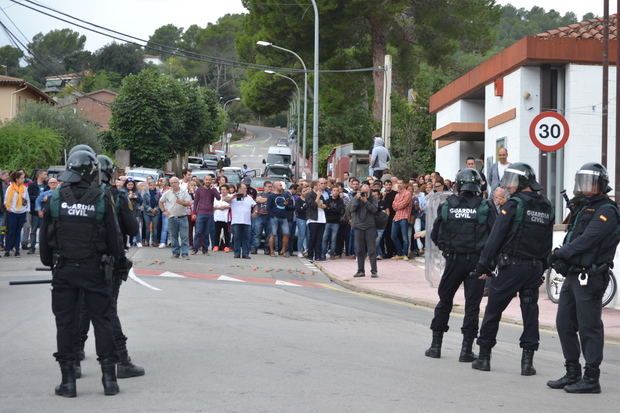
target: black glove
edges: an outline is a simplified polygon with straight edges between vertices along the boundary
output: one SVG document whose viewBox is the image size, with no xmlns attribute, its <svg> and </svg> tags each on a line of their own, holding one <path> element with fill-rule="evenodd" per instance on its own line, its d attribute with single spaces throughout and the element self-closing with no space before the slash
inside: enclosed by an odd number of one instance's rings
<svg viewBox="0 0 620 413">
<path fill-rule="evenodd" d="M 548 257 L 549 267 L 553 268 L 556 272 L 562 275 L 566 276 L 570 267 L 570 264 L 562 258 L 558 257 L 557 252 L 560 249 L 556 247 Z"/>
<path fill-rule="evenodd" d="M 119 259 L 116 270 L 117 276 L 121 278 L 124 281 L 126 281 L 128 277 L 128 274 L 133 265 L 132 261 L 129 259 L 124 255 Z"/>
</svg>

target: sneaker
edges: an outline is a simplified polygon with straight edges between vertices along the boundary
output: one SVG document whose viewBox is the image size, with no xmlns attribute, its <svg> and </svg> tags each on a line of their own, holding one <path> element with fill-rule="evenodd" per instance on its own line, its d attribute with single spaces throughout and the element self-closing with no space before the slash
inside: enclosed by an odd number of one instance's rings
<svg viewBox="0 0 620 413">
<path fill-rule="evenodd" d="M 21 256 L 19 251 L 16 251 L 14 255 L 16 257 L 20 257 Z"/>
<path fill-rule="evenodd" d="M 352 276 L 356 278 L 362 277 L 365 277 L 365 273 L 360 271 L 357 272 Z"/>
<path fill-rule="evenodd" d="M 409 259 L 409 257 L 405 256 L 401 256 L 400 258 L 405 261 L 408 261 Z"/>
<path fill-rule="evenodd" d="M 231 250 L 229 247 L 225 247 L 224 250 L 224 252 L 228 253 L 232 251 Z"/>
<path fill-rule="evenodd" d="M 378 278 L 378 276 L 377 272 L 371 272 L 371 278 Z"/>
<path fill-rule="evenodd" d="M 160 244 L 159 244 L 158 248 L 161 249 L 166 248 L 166 244 L 164 243 Z"/>
<path fill-rule="evenodd" d="M 237 259 L 241 258 L 240 255 L 233 255 L 235 256 L 232 258 Z"/>
<path fill-rule="evenodd" d="M 142 243 L 136 243 L 135 246 L 136 244 L 137 248 L 142 248 L 143 244 L 142 246 Z"/>
<path fill-rule="evenodd" d="M 246 255 L 241 257 L 244 259 L 250 259 L 252 258 L 248 255 Z"/>
<path fill-rule="evenodd" d="M 401 257 L 396 255 L 395 255 L 390 259 L 394 260 L 398 260 L 402 258 Z"/>
<path fill-rule="evenodd" d="M 383 257 L 381 256 L 377 256 L 376 259 L 379 260 L 383 260 Z"/>
<path fill-rule="evenodd" d="M 218 246 L 214 246 L 216 247 L 213 247 L 213 252 L 218 252 L 219 251 L 219 247 Z"/>
<path fill-rule="evenodd" d="M 297 255 L 297 257 L 301 258 L 305 257 L 304 256 L 302 252 L 298 252 Z"/>
<path fill-rule="evenodd" d="M 287 252 L 285 252 L 282 254 L 281 255 L 286 258 L 290 257 L 290 254 Z"/>
<path fill-rule="evenodd" d="M 257 254 L 257 250 L 256 249 L 252 249 L 250 253 L 250 254 L 255 255 Z"/>
<path fill-rule="evenodd" d="M 326 259 L 330 259 L 331 257 L 331 256 L 328 252 L 325 256 Z"/>
<path fill-rule="evenodd" d="M 5 257 L 10 257 L 10 251 L 5 251 L 4 256 Z"/>
<path fill-rule="evenodd" d="M 188 254 L 183 254 L 182 257 L 187 260 L 188 260 L 190 259 Z"/>
<path fill-rule="evenodd" d="M 208 257 L 209 253 L 208 250 L 204 249 L 206 250 L 201 251 L 203 252 L 203 255 L 207 255 Z"/>
<path fill-rule="evenodd" d="M 33 254 L 35 253 L 35 249 L 29 249 L 27 253 L 29 255 Z"/>
<path fill-rule="evenodd" d="M 198 250 L 192 250 L 191 253 L 192 255 L 196 255 L 198 252 Z"/>
<path fill-rule="evenodd" d="M 180 254 L 173 254 L 173 258 L 179 258 L 180 256 Z"/>
</svg>

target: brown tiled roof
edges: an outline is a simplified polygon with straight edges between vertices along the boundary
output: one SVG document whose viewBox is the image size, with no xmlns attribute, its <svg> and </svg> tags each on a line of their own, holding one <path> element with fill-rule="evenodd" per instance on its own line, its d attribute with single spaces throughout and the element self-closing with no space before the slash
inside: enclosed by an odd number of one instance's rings
<svg viewBox="0 0 620 413">
<path fill-rule="evenodd" d="M 549 30 L 545 32 L 538 34 L 537 37 L 546 38 L 555 38 L 560 37 L 580 39 L 594 39 L 603 40 L 603 17 L 593 19 L 587 20 L 567 26 Z M 616 39 L 617 29 L 617 14 L 609 15 L 609 39 Z"/>
<path fill-rule="evenodd" d="M 36 87 L 22 79 L 13 77 L 0 75 L 0 86 L 15 86 L 19 88 L 26 88 L 32 92 L 40 97 L 41 99 L 53 104 L 54 102 L 52 98 Z"/>
</svg>

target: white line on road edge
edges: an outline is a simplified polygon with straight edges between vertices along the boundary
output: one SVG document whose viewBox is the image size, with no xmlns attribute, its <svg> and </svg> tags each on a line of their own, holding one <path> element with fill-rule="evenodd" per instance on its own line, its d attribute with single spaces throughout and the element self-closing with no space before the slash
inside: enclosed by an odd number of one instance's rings
<svg viewBox="0 0 620 413">
<path fill-rule="evenodd" d="M 153 286 L 138 278 L 135 274 L 133 268 L 129 270 L 128 276 L 134 281 L 146 287 L 156 291 L 160 291 L 162 290 L 158 288 Z"/>
</svg>

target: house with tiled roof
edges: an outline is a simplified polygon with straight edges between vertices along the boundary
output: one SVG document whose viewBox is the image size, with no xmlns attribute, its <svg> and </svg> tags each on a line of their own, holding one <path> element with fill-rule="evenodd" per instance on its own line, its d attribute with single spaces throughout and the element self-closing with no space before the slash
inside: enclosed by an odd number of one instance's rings
<svg viewBox="0 0 620 413">
<path fill-rule="evenodd" d="M 603 19 L 596 18 L 524 38 L 489 59 L 440 90 L 431 97 L 429 110 L 436 115 L 436 128 L 431 135 L 436 147 L 436 170 L 451 180 L 464 165 L 467 157 L 472 156 L 483 161 L 487 174 L 492 164 L 496 162 L 498 148 L 505 147 L 508 151 L 508 160 L 526 162 L 534 168 L 547 196 L 553 201 L 560 221 L 565 210 L 559 192 L 564 188 L 572 194 L 574 173 L 583 163 L 602 160 L 602 93 Z M 536 115 L 545 111 L 555 111 L 565 116 L 571 133 L 563 149 L 553 152 L 542 152 L 534 145 L 529 136 L 530 124 Z M 608 167 L 613 188 L 615 165 L 615 75 L 617 16 L 610 16 L 609 124 L 607 145 Z"/>
<path fill-rule="evenodd" d="M 26 101 L 33 101 L 54 104 L 53 99 L 36 87 L 22 79 L 13 77 L 0 75 L 0 121 L 11 120 L 17 115 L 20 109 Z"/>
</svg>

